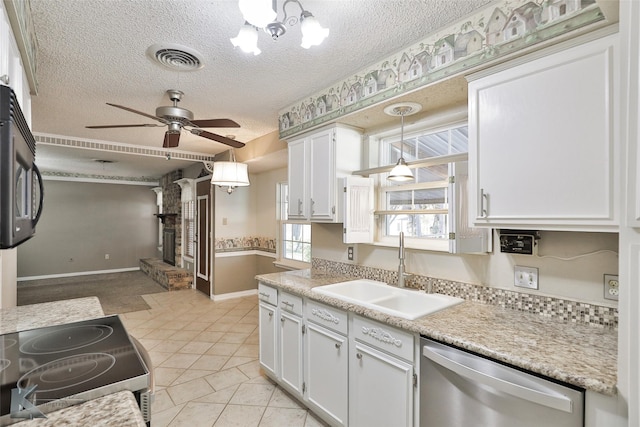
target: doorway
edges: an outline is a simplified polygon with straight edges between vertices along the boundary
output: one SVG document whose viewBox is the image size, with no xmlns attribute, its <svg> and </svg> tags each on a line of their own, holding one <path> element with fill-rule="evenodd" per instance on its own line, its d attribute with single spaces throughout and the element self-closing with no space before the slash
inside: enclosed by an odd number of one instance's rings
<svg viewBox="0 0 640 427">
<path fill-rule="evenodd" d="M 212 293 L 214 263 L 213 262 L 213 234 L 212 225 L 215 200 L 212 193 L 212 188 L 210 178 L 205 178 L 196 183 L 197 228 L 196 230 L 197 250 L 195 271 L 196 269 L 196 289 L 210 297 Z"/>
</svg>

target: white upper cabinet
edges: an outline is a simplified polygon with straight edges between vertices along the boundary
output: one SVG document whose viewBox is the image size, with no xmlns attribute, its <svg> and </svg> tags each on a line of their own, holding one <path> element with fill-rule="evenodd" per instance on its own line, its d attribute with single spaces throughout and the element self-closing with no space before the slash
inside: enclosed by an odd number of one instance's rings
<svg viewBox="0 0 640 427">
<path fill-rule="evenodd" d="M 361 151 L 361 132 L 351 128 L 334 125 L 331 127 L 316 131 L 289 142 L 289 156 L 288 181 L 289 189 L 288 212 L 289 219 L 308 220 L 319 222 L 342 222 L 342 184 L 339 179 L 351 174 L 354 170 L 360 169 Z"/>
<path fill-rule="evenodd" d="M 618 55 L 618 37 L 616 33 L 577 46 L 575 40 L 570 47 L 559 45 L 535 54 L 536 59 L 522 58 L 515 63 L 507 64 L 471 77 L 469 85 L 469 185 L 471 221 L 476 226 L 558 230 L 615 231 L 619 224 L 618 199 L 618 162 L 617 99 L 618 83 L 616 74 Z"/>
</svg>

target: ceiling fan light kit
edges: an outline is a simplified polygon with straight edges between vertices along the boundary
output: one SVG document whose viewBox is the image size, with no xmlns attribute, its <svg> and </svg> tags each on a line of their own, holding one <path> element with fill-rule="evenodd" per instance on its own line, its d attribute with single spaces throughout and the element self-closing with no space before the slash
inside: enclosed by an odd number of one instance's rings
<svg viewBox="0 0 640 427">
<path fill-rule="evenodd" d="M 94 129 L 115 128 L 146 127 L 154 127 L 167 126 L 163 143 L 163 148 L 176 148 L 179 144 L 181 131 L 184 130 L 198 136 L 228 145 L 235 148 L 242 148 L 245 144 L 239 141 L 207 131 L 201 128 L 236 128 L 241 126 L 231 119 L 206 119 L 194 120 L 194 116 L 191 111 L 178 106 L 184 94 L 182 91 L 171 89 L 166 91 L 169 98 L 174 104 L 170 106 L 161 106 L 156 109 L 155 115 L 148 114 L 125 106 L 109 103 L 106 104 L 121 109 L 158 121 L 163 124 L 102 125 L 92 126 L 86 126 L 86 128 Z"/>
<path fill-rule="evenodd" d="M 239 47 L 242 51 L 256 55 L 262 53 L 257 46 L 258 37 L 257 30 L 262 27 L 275 41 L 287 32 L 285 24 L 292 26 L 300 22 L 302 37 L 301 47 L 307 49 L 311 47 L 320 45 L 329 33 L 329 29 L 323 28 L 311 12 L 305 10 L 299 0 L 285 0 L 282 6 L 283 17 L 282 21 L 277 21 L 277 0 L 239 0 L 239 7 L 246 22 L 241 28 L 237 37 L 230 39 L 234 47 Z M 296 3 L 300 9 L 300 18 L 287 15 L 286 6 L 290 3 Z"/>
</svg>

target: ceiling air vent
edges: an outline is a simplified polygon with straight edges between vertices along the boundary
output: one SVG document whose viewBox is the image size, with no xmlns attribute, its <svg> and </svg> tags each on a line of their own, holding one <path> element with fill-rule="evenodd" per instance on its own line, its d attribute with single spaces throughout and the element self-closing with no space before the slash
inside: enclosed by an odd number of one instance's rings
<svg viewBox="0 0 640 427">
<path fill-rule="evenodd" d="M 154 44 L 148 48 L 146 52 L 148 57 L 154 62 L 166 68 L 176 71 L 196 71 L 204 66 L 201 59 L 202 55 L 195 50 L 187 47 L 176 44 Z"/>
</svg>

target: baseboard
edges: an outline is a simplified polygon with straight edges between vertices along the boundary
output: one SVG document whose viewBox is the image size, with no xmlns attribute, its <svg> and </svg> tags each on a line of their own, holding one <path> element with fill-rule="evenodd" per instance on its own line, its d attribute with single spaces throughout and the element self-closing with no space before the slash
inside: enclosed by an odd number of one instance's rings
<svg viewBox="0 0 640 427">
<path fill-rule="evenodd" d="M 248 296 L 257 295 L 257 289 L 253 289 L 253 290 L 242 291 L 223 294 L 217 295 L 212 295 L 211 298 L 214 302 L 231 299 L 239 298 Z"/>
<path fill-rule="evenodd" d="M 57 274 L 36 276 L 18 277 L 16 282 L 35 280 L 46 279 L 59 278 L 81 276 L 89 275 L 104 274 L 124 272 L 137 271 L 141 269 L 138 267 L 133 267 L 129 268 L 115 269 L 105 270 L 89 271 L 81 272 L 77 272 Z"/>
</svg>

